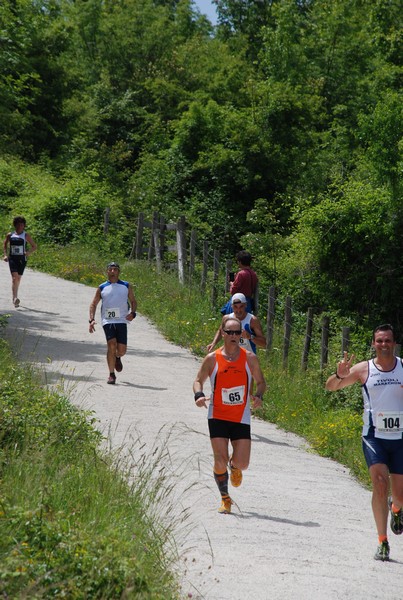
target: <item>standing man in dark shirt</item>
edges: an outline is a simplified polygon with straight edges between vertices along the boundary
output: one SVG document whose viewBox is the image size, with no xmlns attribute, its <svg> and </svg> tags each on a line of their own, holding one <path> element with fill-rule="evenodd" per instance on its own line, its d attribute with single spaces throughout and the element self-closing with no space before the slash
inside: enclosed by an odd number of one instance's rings
<svg viewBox="0 0 403 600">
<path fill-rule="evenodd" d="M 257 275 L 251 267 L 252 255 L 248 252 L 243 250 L 238 253 L 236 258 L 238 263 L 239 269 L 235 277 L 233 282 L 230 282 L 230 291 L 231 295 L 238 293 L 244 294 L 247 300 L 247 305 L 246 310 L 250 313 L 254 313 L 254 298 L 258 281 Z"/>
</svg>

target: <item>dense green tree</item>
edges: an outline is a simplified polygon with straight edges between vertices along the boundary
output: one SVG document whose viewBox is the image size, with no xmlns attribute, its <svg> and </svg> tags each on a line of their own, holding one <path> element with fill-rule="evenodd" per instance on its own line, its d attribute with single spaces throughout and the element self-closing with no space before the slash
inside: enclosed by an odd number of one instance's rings
<svg viewBox="0 0 403 600">
<path fill-rule="evenodd" d="M 57 1 L 34 2 L 27 0 L 4 0 L 0 6 L 1 51 L 0 56 L 0 148 L 9 152 L 17 152 L 28 158 L 38 158 L 42 153 L 54 155 L 65 135 L 66 123 L 61 110 L 63 99 L 68 92 L 68 80 L 60 61 L 60 55 L 67 43 L 66 32 L 61 25 Z"/>
<path fill-rule="evenodd" d="M 401 229 L 403 222 L 403 210 L 397 212 L 388 189 L 372 185 L 368 182 L 349 181 L 324 197 L 314 206 L 300 206 L 297 229 L 289 239 L 289 246 L 283 253 L 279 264 L 280 278 L 287 291 L 292 293 L 297 306 L 303 309 L 310 305 L 322 310 L 343 308 L 346 312 L 359 315 L 363 319 L 389 320 L 401 325 L 403 317 L 400 299 L 403 282 L 402 272 L 396 260 L 396 249 L 400 247 Z"/>
<path fill-rule="evenodd" d="M 31 220 L 40 219 L 39 234 L 44 237 L 52 227 L 52 219 L 61 221 L 54 231 L 58 242 L 100 234 L 91 223 L 91 215 L 99 222 L 107 205 L 113 208 L 111 228 L 131 227 L 139 209 L 149 215 L 157 209 L 172 221 L 182 214 L 227 256 L 244 244 L 253 251 L 265 285 L 275 282 L 283 293 L 292 293 L 301 309 L 309 303 L 322 308 L 345 306 L 363 318 L 371 313 L 388 315 L 395 310 L 400 278 L 399 248 L 402 223 L 402 104 L 401 100 L 402 12 L 398 0 L 217 0 L 219 23 L 214 29 L 190 0 L 5 0 L 0 6 L 0 150 L 39 160 L 62 176 L 61 191 L 34 195 L 44 197 L 30 213 Z M 1 205 L 7 207 L 26 195 L 17 184 L 8 186 L 5 174 L 0 185 Z"/>
</svg>

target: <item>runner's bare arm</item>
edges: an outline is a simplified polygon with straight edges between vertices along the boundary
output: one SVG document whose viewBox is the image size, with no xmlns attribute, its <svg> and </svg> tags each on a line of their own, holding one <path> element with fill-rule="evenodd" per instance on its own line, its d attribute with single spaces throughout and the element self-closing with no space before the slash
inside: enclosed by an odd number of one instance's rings
<svg viewBox="0 0 403 600">
<path fill-rule="evenodd" d="M 10 239 L 11 233 L 8 233 L 3 243 L 3 257 L 6 262 L 8 261 L 7 251 L 7 247 Z"/>
<path fill-rule="evenodd" d="M 89 307 L 89 332 L 92 333 L 95 331 L 95 317 L 96 309 L 101 299 L 101 292 L 99 288 L 97 288 L 97 289 L 94 296 L 92 301 Z"/>
<path fill-rule="evenodd" d="M 354 354 L 349 358 L 347 352 L 344 352 L 343 359 L 338 362 L 336 370 L 327 380 L 325 386 L 328 391 L 336 391 L 349 386 L 359 381 L 363 384 L 365 383 L 368 373 L 368 365 L 367 361 L 363 361 L 353 366 L 352 365 L 354 358 Z"/>
<path fill-rule="evenodd" d="M 132 286 L 129 283 L 128 294 L 128 299 L 130 304 L 131 310 L 131 311 L 126 317 L 127 321 L 131 321 L 135 318 L 135 314 L 137 309 L 137 300 L 136 300 Z"/>
<path fill-rule="evenodd" d="M 199 396 L 201 397 L 196 399 L 197 395 L 203 392 L 203 386 L 213 369 L 215 364 L 215 353 L 209 353 L 204 359 L 197 374 L 196 378 L 193 384 L 193 391 L 195 395 L 195 402 L 198 407 L 204 406 L 207 408 L 206 402 L 209 402 L 209 397 L 203 396 Z"/>
<path fill-rule="evenodd" d="M 251 321 L 250 325 L 254 332 L 250 338 L 258 347 L 262 348 L 266 348 L 266 338 L 263 332 L 261 324 L 258 318 L 254 316 Z"/>
<path fill-rule="evenodd" d="M 26 233 L 26 240 L 29 244 L 30 247 L 26 254 L 27 257 L 36 251 L 37 247 L 36 243 L 35 243 L 30 235 Z"/>
<path fill-rule="evenodd" d="M 211 352 L 222 337 L 221 327 L 219 327 L 214 337 L 212 342 L 206 347 L 207 351 L 207 352 Z"/>
</svg>

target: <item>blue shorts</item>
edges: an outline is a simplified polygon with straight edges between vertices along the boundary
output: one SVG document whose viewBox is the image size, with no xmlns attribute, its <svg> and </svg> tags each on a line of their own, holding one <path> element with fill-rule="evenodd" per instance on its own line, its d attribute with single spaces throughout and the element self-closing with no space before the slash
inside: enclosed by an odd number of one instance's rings
<svg viewBox="0 0 403 600">
<path fill-rule="evenodd" d="M 388 468 L 391 474 L 403 474 L 403 439 L 391 440 L 376 438 L 371 434 L 362 437 L 362 444 L 364 455 L 368 468 L 376 464 L 385 464 Z"/>
<path fill-rule="evenodd" d="M 213 419 L 208 419 L 209 433 L 210 431 L 210 438 L 224 438 L 232 440 L 230 441 L 241 439 L 251 439 L 251 430 L 250 425 L 241 423 L 211 418 Z"/>
<path fill-rule="evenodd" d="M 107 341 L 112 339 L 116 339 L 117 343 L 127 346 L 127 324 L 123 323 L 117 323 L 115 324 L 107 324 L 103 325 L 103 327 Z"/>
</svg>

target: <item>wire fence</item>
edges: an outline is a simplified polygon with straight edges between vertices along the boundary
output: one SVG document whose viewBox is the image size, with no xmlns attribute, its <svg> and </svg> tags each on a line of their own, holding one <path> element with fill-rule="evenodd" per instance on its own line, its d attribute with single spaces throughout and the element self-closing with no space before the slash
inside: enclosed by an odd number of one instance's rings
<svg viewBox="0 0 403 600">
<path fill-rule="evenodd" d="M 229 299 L 229 288 L 230 274 L 233 270 L 233 260 L 221 258 L 219 250 L 213 248 L 209 242 L 203 239 L 195 229 L 189 227 L 184 216 L 173 223 L 167 222 L 165 218 L 157 212 L 154 212 L 151 220 L 146 220 L 143 213 L 138 214 L 137 227 L 129 259 L 145 260 L 155 264 L 157 273 L 161 273 L 165 269 L 177 271 L 178 280 L 180 285 L 200 286 L 201 292 L 210 294 L 212 310 L 219 311 L 219 302 L 225 298 Z M 255 308 L 254 313 L 262 316 L 266 323 L 267 357 L 273 351 L 275 339 L 281 339 L 282 353 L 282 364 L 284 368 L 288 367 L 291 344 L 293 314 L 291 297 L 287 296 L 280 301 L 276 296 L 275 285 L 269 288 L 267 299 L 262 298 L 258 288 L 255 294 Z M 320 341 L 317 340 L 317 333 L 314 329 L 314 309 L 308 307 L 303 345 L 301 352 L 300 365 L 303 371 L 307 370 L 314 340 L 315 352 L 319 351 L 319 363 L 321 371 L 327 368 L 329 357 L 330 319 L 327 315 L 320 317 Z M 349 350 L 350 340 L 350 327 L 343 327 L 340 342 L 340 355 Z M 282 323 L 282 334 L 278 332 L 278 322 Z M 279 315 L 279 307 L 283 313 Z"/>
</svg>

